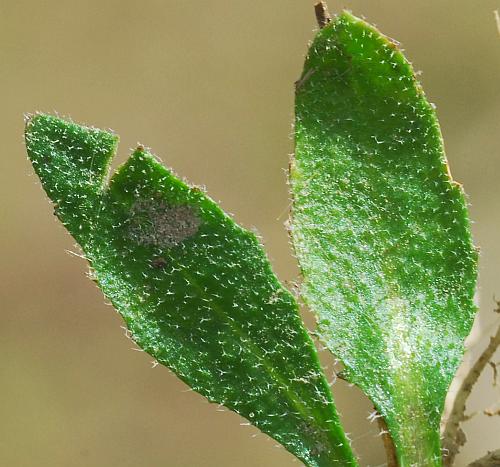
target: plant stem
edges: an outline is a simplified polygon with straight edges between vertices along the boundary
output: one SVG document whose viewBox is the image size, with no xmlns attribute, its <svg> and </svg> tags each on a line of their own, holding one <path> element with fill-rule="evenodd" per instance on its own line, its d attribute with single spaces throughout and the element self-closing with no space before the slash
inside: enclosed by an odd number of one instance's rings
<svg viewBox="0 0 500 467">
<path fill-rule="evenodd" d="M 468 467 L 496 467 L 500 465 L 500 448 L 499 450 L 488 452 L 488 454 L 477 460 L 471 463 L 470 463 Z"/>
<path fill-rule="evenodd" d="M 384 419 L 381 415 L 377 415 L 377 421 L 380 431 L 387 459 L 387 467 L 398 467 L 398 465 L 395 447 L 387 425 Z"/>
<path fill-rule="evenodd" d="M 321 29 L 327 25 L 331 20 L 331 16 L 328 10 L 328 8 L 325 2 L 321 1 L 317 3 L 316 3 L 314 7 L 315 7 L 316 18 L 318 23 L 318 25 Z"/>
<path fill-rule="evenodd" d="M 451 466 L 461 447 L 465 444 L 466 438 L 460 427 L 460 423 L 466 419 L 465 413 L 466 407 L 466 402 L 472 390 L 480 375 L 500 345 L 500 325 L 495 335 L 490 337 L 489 344 L 472 367 L 464 379 L 455 396 L 451 412 L 445 426 L 443 433 L 443 440 L 442 444 L 444 453 L 443 460 L 444 466 Z M 495 465 L 493 464 L 483 464 L 486 465 Z"/>
</svg>

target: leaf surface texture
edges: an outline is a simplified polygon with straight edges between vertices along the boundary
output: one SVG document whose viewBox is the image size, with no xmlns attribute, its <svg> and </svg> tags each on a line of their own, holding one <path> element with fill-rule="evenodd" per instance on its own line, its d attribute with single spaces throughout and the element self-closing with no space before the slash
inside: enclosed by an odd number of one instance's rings
<svg viewBox="0 0 500 467">
<path fill-rule="evenodd" d="M 363 21 L 345 11 L 318 33 L 311 46 L 296 91 L 295 153 L 291 166 L 290 177 L 293 200 L 291 223 L 292 238 L 304 279 L 302 294 L 318 320 L 318 333 L 327 346 L 344 363 L 346 379 L 357 385 L 368 395 L 387 422 L 395 443 L 400 465 L 441 466 L 439 425 L 447 390 L 463 355 L 463 343 L 471 328 L 475 312 L 473 298 L 476 282 L 476 251 L 472 244 L 467 209 L 462 189 L 450 176 L 435 111 L 426 99 L 410 65 L 396 44 Z"/>
<path fill-rule="evenodd" d="M 139 346 L 169 368 L 188 385 L 211 401 L 228 407 L 277 440 L 306 464 L 312 466 L 357 465 L 340 425 L 329 388 L 321 369 L 313 343 L 301 321 L 295 299 L 278 281 L 255 235 L 241 228 L 198 188 L 188 186 L 142 148 L 137 149 L 107 183 L 109 165 L 117 146 L 117 137 L 110 133 L 77 125 L 51 116 L 40 114 L 29 118 L 26 129 L 26 141 L 29 156 L 46 192 L 55 204 L 55 213 L 81 246 L 91 266 L 92 276 L 105 295 L 124 318 L 132 338 Z"/>
</svg>

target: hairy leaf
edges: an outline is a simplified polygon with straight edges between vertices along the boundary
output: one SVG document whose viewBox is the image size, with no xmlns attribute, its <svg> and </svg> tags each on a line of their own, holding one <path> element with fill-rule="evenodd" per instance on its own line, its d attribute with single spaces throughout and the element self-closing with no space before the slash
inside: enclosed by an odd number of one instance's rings
<svg viewBox="0 0 500 467">
<path fill-rule="evenodd" d="M 28 154 L 47 193 L 54 203 L 57 216 L 80 244 L 91 266 L 94 279 L 125 320 L 132 338 L 147 352 L 176 373 L 183 381 L 210 400 L 230 408 L 273 437 L 309 466 L 356 465 L 348 443 L 340 426 L 329 388 L 319 364 L 315 348 L 300 319 L 294 299 L 276 278 L 255 235 L 239 227 L 211 200 L 197 188 L 188 186 L 173 175 L 142 148 L 137 149 L 106 184 L 110 161 L 117 147 L 117 137 L 106 132 L 80 126 L 46 115 L 36 115 L 28 121 L 26 131 Z"/>
<path fill-rule="evenodd" d="M 347 379 L 362 388 L 385 418 L 393 437 L 401 466 L 432 466 L 441 464 L 439 425 L 446 393 L 463 354 L 463 343 L 470 330 L 475 312 L 473 297 L 476 281 L 476 253 L 471 240 L 467 210 L 462 189 L 450 176 L 435 112 L 426 99 L 410 65 L 394 42 L 360 19 L 345 11 L 319 32 L 310 48 L 301 79 L 296 84 L 296 150 L 290 173 L 293 198 L 292 237 L 304 279 L 303 296 L 318 318 L 318 332 L 330 350 L 343 361 Z"/>
</svg>

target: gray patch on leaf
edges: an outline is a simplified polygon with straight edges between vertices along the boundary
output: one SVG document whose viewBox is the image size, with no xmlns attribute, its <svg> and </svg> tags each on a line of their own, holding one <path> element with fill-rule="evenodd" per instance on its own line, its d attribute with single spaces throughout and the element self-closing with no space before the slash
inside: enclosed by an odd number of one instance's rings
<svg viewBox="0 0 500 467">
<path fill-rule="evenodd" d="M 195 210 L 189 205 L 170 206 L 164 201 L 160 199 L 154 199 L 150 200 L 138 200 L 132 206 L 130 212 L 130 221 L 128 229 L 128 234 L 130 238 L 140 245 L 148 245 L 166 248 L 170 248 L 179 244 L 186 239 L 196 234 L 201 224 L 201 220 Z"/>
</svg>

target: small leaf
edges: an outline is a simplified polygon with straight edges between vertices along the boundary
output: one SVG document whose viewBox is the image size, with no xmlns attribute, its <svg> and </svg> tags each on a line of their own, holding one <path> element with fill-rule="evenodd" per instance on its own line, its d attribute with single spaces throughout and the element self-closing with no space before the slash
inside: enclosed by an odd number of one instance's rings
<svg viewBox="0 0 500 467">
<path fill-rule="evenodd" d="M 467 211 L 461 187 L 451 179 L 434 110 L 426 99 L 410 65 L 393 42 L 364 21 L 344 12 L 319 32 L 311 46 L 296 93 L 296 150 L 290 173 L 293 198 L 292 237 L 304 279 L 303 296 L 318 318 L 318 332 L 328 347 L 345 365 L 345 376 L 368 395 L 386 420 L 393 437 L 401 466 L 432 466 L 441 464 L 439 425 L 447 390 L 463 355 L 463 343 L 470 330 L 475 312 L 473 298 L 476 282 L 476 251 L 472 244 Z"/>
<path fill-rule="evenodd" d="M 127 162 L 118 169 L 107 186 L 105 182 L 110 161 L 117 147 L 117 137 L 99 130 L 83 127 L 46 115 L 36 115 L 27 122 L 26 137 L 28 154 L 49 196 L 56 205 L 56 214 L 81 246 L 92 268 L 92 273 L 97 283 L 126 321 L 132 338 L 147 352 L 172 370 L 186 383 L 213 402 L 222 404 L 240 414 L 310 466 L 356 465 L 350 447 L 340 426 L 329 388 L 319 364 L 315 348 L 300 319 L 296 303 L 290 293 L 278 282 L 255 235 L 239 227 L 211 200 L 197 188 L 189 187 L 161 165 L 142 148 L 137 149 Z"/>
</svg>

